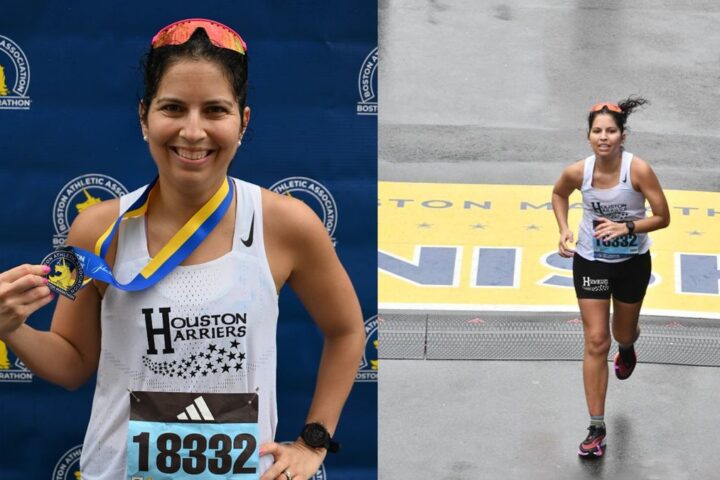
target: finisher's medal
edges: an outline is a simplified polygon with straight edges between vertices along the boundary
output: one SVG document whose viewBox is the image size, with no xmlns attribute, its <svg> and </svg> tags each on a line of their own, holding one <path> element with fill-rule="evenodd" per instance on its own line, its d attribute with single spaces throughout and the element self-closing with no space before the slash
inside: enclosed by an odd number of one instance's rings
<svg viewBox="0 0 720 480">
<path fill-rule="evenodd" d="M 245 480 L 257 480 L 259 476 L 259 449 L 258 394 L 248 394 L 149 392 L 135 391 L 130 393 L 130 415 L 127 440 L 127 480 L 163 480 L 200 478 L 206 480 L 232 479 Z"/>
<path fill-rule="evenodd" d="M 140 196 L 106 231 L 97 241 L 94 253 L 72 246 L 63 247 L 48 255 L 42 263 L 51 267 L 48 286 L 55 292 L 74 300 L 76 292 L 91 279 L 96 279 L 122 290 L 135 291 L 147 289 L 163 278 L 186 258 L 207 236 L 221 220 L 232 202 L 235 183 L 226 177 L 220 188 L 190 219 L 129 283 L 121 284 L 114 277 L 112 271 L 104 259 L 122 220 L 142 216 L 147 210 L 149 199 L 157 178 L 144 190 Z"/>
<path fill-rule="evenodd" d="M 62 247 L 47 255 L 40 264 L 50 267 L 50 271 L 48 275 L 48 286 L 50 290 L 73 300 L 75 299 L 75 294 L 83 285 L 84 273 L 81 263 L 76 255 L 70 247 Z"/>
</svg>

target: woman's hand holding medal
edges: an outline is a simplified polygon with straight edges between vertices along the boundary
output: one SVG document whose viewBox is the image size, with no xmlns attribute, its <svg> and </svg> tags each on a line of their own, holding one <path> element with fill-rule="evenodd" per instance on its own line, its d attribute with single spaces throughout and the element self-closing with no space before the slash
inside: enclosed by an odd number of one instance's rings
<svg viewBox="0 0 720 480">
<path fill-rule="evenodd" d="M 46 276 L 49 272 L 49 267 L 42 265 L 21 265 L 5 272 L 0 273 L 0 340 L 4 338 L 19 328 L 32 313 L 51 302 L 55 296 L 47 286 L 48 281 Z"/>
</svg>

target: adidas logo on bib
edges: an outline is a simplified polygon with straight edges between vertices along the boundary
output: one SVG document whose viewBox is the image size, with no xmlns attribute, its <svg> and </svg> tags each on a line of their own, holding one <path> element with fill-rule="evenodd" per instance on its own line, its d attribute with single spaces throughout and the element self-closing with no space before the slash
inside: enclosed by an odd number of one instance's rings
<svg viewBox="0 0 720 480">
<path fill-rule="evenodd" d="M 195 399 L 185 410 L 184 412 L 177 415 L 178 420 L 183 421 L 214 421 L 215 419 L 202 396 Z"/>
</svg>

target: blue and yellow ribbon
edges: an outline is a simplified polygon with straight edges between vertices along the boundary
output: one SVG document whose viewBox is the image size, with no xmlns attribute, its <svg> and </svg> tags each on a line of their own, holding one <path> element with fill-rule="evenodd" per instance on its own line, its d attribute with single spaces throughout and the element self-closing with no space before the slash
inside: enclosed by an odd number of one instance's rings
<svg viewBox="0 0 720 480">
<path fill-rule="evenodd" d="M 223 218 L 232 201 L 234 190 L 234 183 L 226 177 L 222 185 L 216 192 L 187 222 L 129 283 L 121 284 L 114 277 L 112 271 L 104 259 L 121 222 L 126 219 L 133 218 L 145 215 L 151 194 L 158 178 L 147 186 L 141 195 L 101 236 L 96 243 L 94 253 L 75 247 L 71 247 L 83 269 L 85 276 L 104 282 L 126 291 L 137 291 L 149 288 L 163 278 L 190 255 Z"/>
</svg>

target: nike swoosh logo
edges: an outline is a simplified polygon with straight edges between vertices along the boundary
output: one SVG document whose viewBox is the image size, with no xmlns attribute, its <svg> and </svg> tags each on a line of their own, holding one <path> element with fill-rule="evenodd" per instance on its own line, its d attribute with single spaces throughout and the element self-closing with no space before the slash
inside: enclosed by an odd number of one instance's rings
<svg viewBox="0 0 720 480">
<path fill-rule="evenodd" d="M 251 225 L 247 240 L 241 238 L 242 243 L 247 247 L 251 246 L 253 242 L 254 221 L 254 211 L 253 214 L 251 221 Z"/>
</svg>

